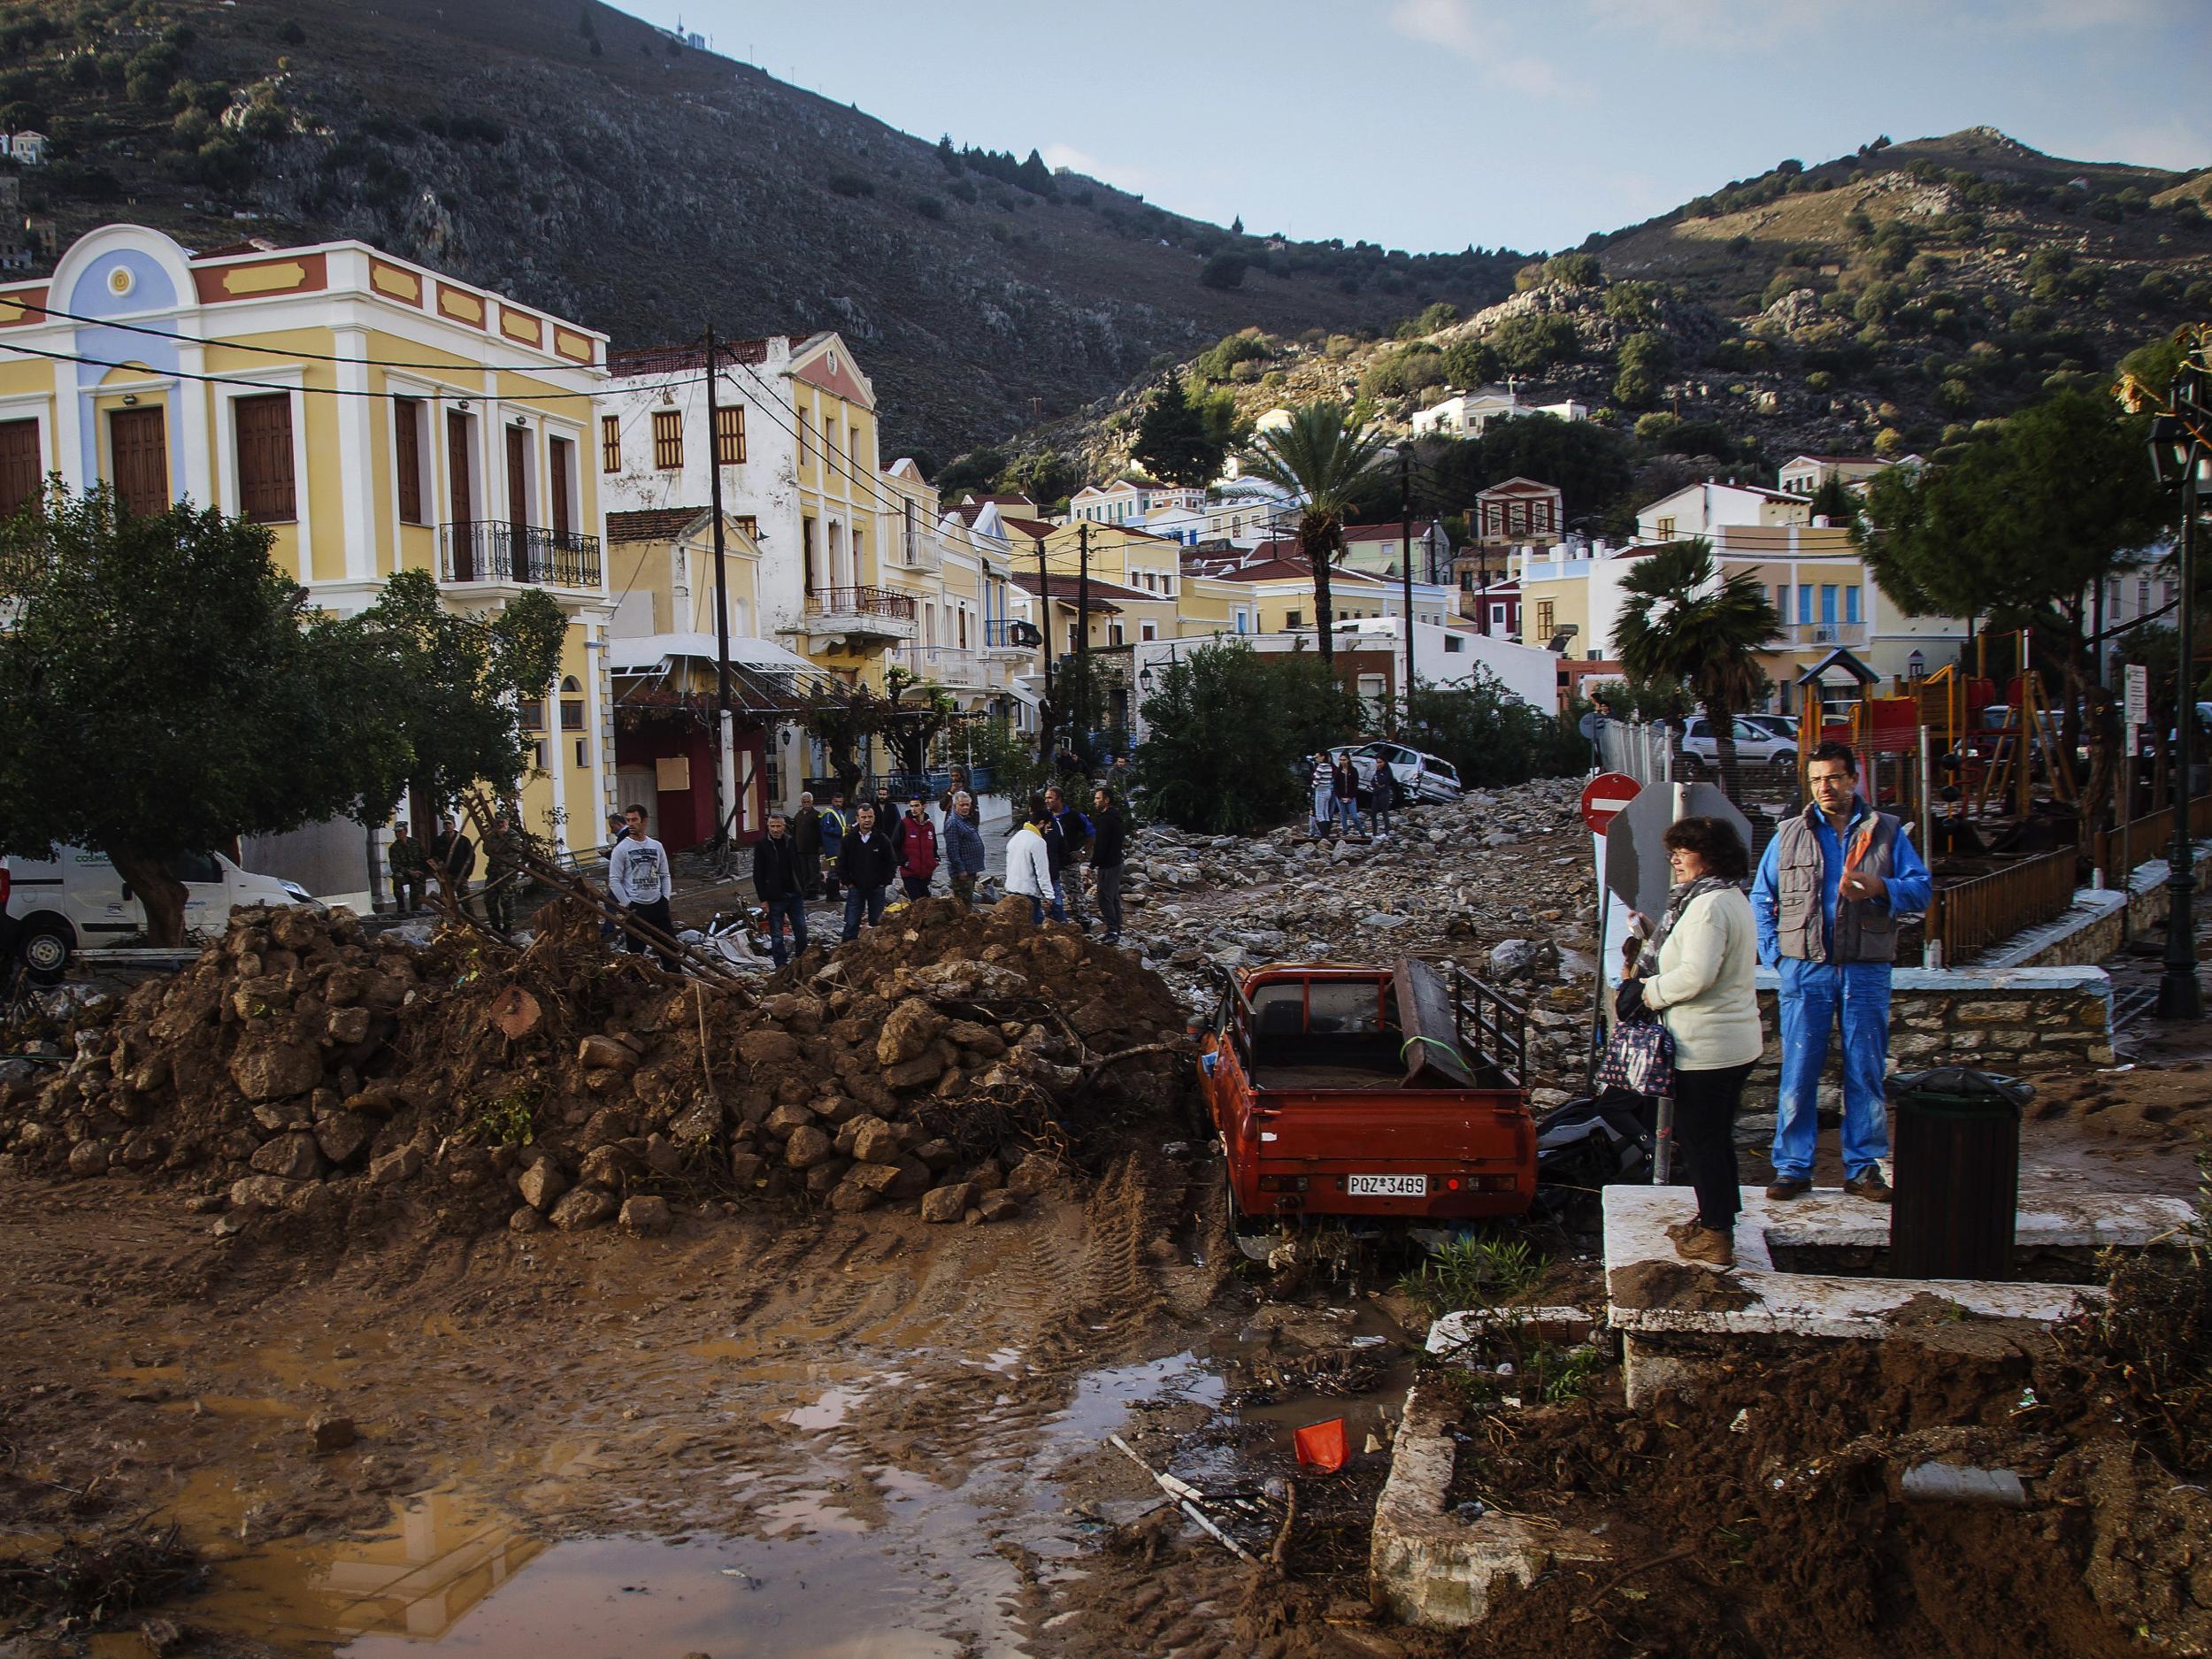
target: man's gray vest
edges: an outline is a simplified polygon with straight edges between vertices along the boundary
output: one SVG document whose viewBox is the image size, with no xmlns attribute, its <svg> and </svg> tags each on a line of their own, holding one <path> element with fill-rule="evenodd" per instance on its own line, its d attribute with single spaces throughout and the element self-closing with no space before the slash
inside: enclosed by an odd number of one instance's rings
<svg viewBox="0 0 2212 1659">
<path fill-rule="evenodd" d="M 1812 803 L 1801 815 L 1784 820 L 1776 834 L 1778 949 L 1783 956 L 1816 962 L 1894 962 L 1898 925 L 1886 900 L 1838 900 L 1832 956 L 1824 947 L 1823 854 L 1814 823 L 1820 809 Z M 1886 879 L 1890 874 L 1900 821 L 1893 815 L 1874 812 L 1872 841 L 1855 868 Z M 1839 839 L 1844 857 L 1864 825 L 1855 818 Z"/>
</svg>

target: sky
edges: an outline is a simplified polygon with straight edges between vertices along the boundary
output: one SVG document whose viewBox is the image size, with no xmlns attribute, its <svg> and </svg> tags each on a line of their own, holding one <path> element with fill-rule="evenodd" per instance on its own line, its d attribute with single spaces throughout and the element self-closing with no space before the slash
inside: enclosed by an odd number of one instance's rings
<svg viewBox="0 0 2212 1659">
<path fill-rule="evenodd" d="M 2212 62 L 2212 0 L 843 0 L 835 8 L 742 0 L 683 0 L 680 19 L 721 52 L 925 138 L 1045 156 L 1183 214 L 1301 238 L 1363 240 L 1418 252 L 1484 246 L 1551 251 L 1661 212 L 1791 156 L 1815 164 L 1886 134 L 1899 141 L 1986 124 L 2051 155 L 2192 170 L 2212 166 L 2212 104 L 2202 77 Z M 677 0 L 621 0 L 621 8 L 664 26 L 678 20 Z"/>
</svg>

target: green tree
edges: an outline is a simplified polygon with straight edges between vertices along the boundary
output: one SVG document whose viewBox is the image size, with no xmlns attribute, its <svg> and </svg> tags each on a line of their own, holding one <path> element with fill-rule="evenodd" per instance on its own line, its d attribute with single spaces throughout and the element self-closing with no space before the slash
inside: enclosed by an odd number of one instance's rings
<svg viewBox="0 0 2212 1659">
<path fill-rule="evenodd" d="M 1290 491 L 1304 503 L 1298 525 L 1301 552 L 1314 577 L 1317 648 L 1323 663 L 1333 659 L 1333 620 L 1329 583 L 1331 563 L 1342 553 L 1345 511 L 1379 469 L 1386 442 L 1380 433 L 1353 427 L 1342 403 L 1322 400 L 1293 410 L 1287 425 L 1261 433 L 1245 453 L 1245 470 Z"/>
<path fill-rule="evenodd" d="M 947 502 L 956 500 L 960 494 L 971 491 L 991 491 L 1008 468 L 1008 457 L 999 449 L 987 448 L 969 452 L 953 460 L 932 480 Z"/>
<path fill-rule="evenodd" d="M 520 703 L 549 695 L 568 623 L 558 604 L 539 588 L 528 588 L 494 613 L 463 613 L 447 607 L 427 572 L 406 569 L 390 578 L 374 605 L 331 626 L 332 638 L 349 659 L 362 705 L 374 711 L 376 741 L 357 749 L 355 787 L 372 821 L 380 821 L 406 787 L 420 817 L 483 781 L 505 791 L 531 770 L 531 740 L 525 730 Z"/>
<path fill-rule="evenodd" d="M 1179 371 L 1171 370 L 1148 399 L 1141 413 L 1132 446 L 1132 455 L 1156 477 L 1180 485 L 1201 487 L 1211 483 L 1221 472 L 1226 448 L 1210 434 L 1205 414 L 1191 404 Z"/>
<path fill-rule="evenodd" d="M 1487 337 L 1503 370 L 1519 376 L 1538 376 L 1556 364 L 1573 361 L 1579 354 L 1579 341 L 1573 322 L 1563 316 L 1525 313 L 1509 318 Z"/>
<path fill-rule="evenodd" d="M 1856 524 L 1861 508 L 1860 499 L 1844 482 L 1839 476 L 1831 475 L 1816 488 L 1811 498 L 1811 511 L 1816 518 L 1824 517 L 1831 526 L 1847 527 Z"/>
<path fill-rule="evenodd" d="M 2055 656 L 2068 689 L 2068 746 L 2073 739 L 2074 708 L 2088 712 L 2092 767 L 2087 800 L 2107 803 L 2115 730 L 2108 693 L 2092 681 L 2086 597 L 2116 569 L 2121 555 L 2151 542 L 2172 521 L 2176 503 L 2158 488 L 2146 457 L 2147 417 L 2120 414 L 2108 400 L 2070 390 L 1976 431 L 1968 443 L 1926 468 L 1886 467 L 1870 482 L 1859 537 L 1869 566 L 1883 592 L 1909 614 L 1985 618 L 1997 627 L 2034 626 L 2039 647 Z"/>
<path fill-rule="evenodd" d="M 1612 636 L 1614 653 L 1634 681 L 1672 680 L 1686 687 L 1701 703 L 1714 731 L 1724 788 L 1732 798 L 1739 793 L 1738 759 L 1733 737 L 1733 718 L 1751 706 L 1770 682 L 1755 655 L 1780 633 L 1781 622 L 1760 580 L 1746 572 L 1723 577 L 1708 540 L 1694 537 L 1643 556 L 1621 583 L 1626 598 Z"/>
<path fill-rule="evenodd" d="M 302 590 L 272 565 L 266 528 L 183 504 L 157 515 L 131 515 L 107 487 L 24 509 L 0 531 L 0 607 L 14 611 L 0 643 L 0 852 L 49 857 L 58 844 L 98 849 L 145 905 L 151 942 L 173 946 L 183 941 L 185 888 L 170 872 L 170 860 L 224 845 L 239 834 L 280 833 L 359 806 L 351 744 L 375 741 L 327 625 L 309 614 Z"/>
<path fill-rule="evenodd" d="M 1672 352 L 1663 336 L 1652 332 L 1640 332 L 1627 337 L 1617 353 L 1617 372 L 1613 388 L 1614 402 L 1625 408 L 1647 408 L 1656 396 L 1661 379 L 1671 365 Z"/>
<path fill-rule="evenodd" d="M 1499 379 L 1500 366 L 1496 351 L 1486 342 L 1474 340 L 1459 340 L 1444 349 L 1442 365 L 1448 385 L 1464 390 L 1476 389 Z"/>
<path fill-rule="evenodd" d="M 1224 251 L 1207 259 L 1202 267 L 1199 279 L 1202 286 L 1219 290 L 1233 290 L 1241 288 L 1249 264 L 1243 255 Z"/>
<path fill-rule="evenodd" d="M 1141 703 L 1148 734 L 1134 751 L 1133 764 L 1153 814 L 1187 830 L 1213 833 L 1245 833 L 1281 822 L 1297 813 L 1309 787 L 1298 761 L 1317 749 L 1358 739 L 1365 718 L 1361 703 L 1319 657 L 1302 652 L 1262 655 L 1245 643 L 1228 640 L 1198 646 L 1167 665 L 1158 686 Z"/>
<path fill-rule="evenodd" d="M 1510 694 L 1489 670 L 1478 664 L 1464 685 L 1447 687 L 1415 686 L 1400 740 L 1452 763 L 1463 784 L 1471 787 L 1495 787 L 1525 782 L 1532 778 L 1567 775 L 1586 770 L 1590 748 L 1573 726 Z"/>
</svg>

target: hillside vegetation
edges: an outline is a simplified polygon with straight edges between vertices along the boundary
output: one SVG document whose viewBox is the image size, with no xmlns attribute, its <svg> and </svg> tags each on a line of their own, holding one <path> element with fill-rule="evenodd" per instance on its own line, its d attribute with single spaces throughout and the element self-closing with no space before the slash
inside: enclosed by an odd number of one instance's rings
<svg viewBox="0 0 2212 1659">
<path fill-rule="evenodd" d="M 1478 252 L 1415 257 L 1364 244 L 1294 243 L 1201 224 L 1041 163 L 917 137 L 668 35 L 593 0 L 380 0 L 376 6 L 265 0 L 12 0 L 0 17 L 0 102 L 12 123 L 52 134 L 55 165 L 24 174 L 27 205 L 53 220 L 62 246 L 90 226 L 128 216 L 203 248 L 256 237 L 358 236 L 609 331 L 618 346 L 695 336 L 710 317 L 727 334 L 842 329 L 875 379 L 885 406 L 886 443 L 942 456 L 1109 393 L 1159 357 L 1186 355 L 1228 329 L 1379 325 L 1439 298 L 1474 306 L 1509 293 L 1517 256 Z"/>
<path fill-rule="evenodd" d="M 1290 335 L 1256 328 L 1219 341 L 1181 367 L 1190 392 L 1218 429 L 1242 428 L 1270 408 L 1323 396 L 1345 398 L 1394 430 L 1453 392 L 1511 379 L 1526 403 L 1584 403 L 1599 432 L 1494 434 L 1486 461 L 1474 444 L 1425 445 L 1433 506 L 1463 508 L 1467 492 L 1530 463 L 1568 489 L 1570 514 L 1621 528 L 1632 502 L 1716 469 L 1756 478 L 1794 453 L 1927 452 L 2055 388 L 2102 382 L 2123 357 L 2190 319 L 2212 317 L 2212 177 L 2047 157 L 1985 127 L 1939 138 L 1875 145 L 1812 168 L 1790 161 L 1664 216 L 1521 268 L 1511 297 L 1463 317 L 1447 306 L 1409 316 L 1393 330 Z M 1040 453 L 1064 457 L 1064 472 L 1096 477 L 1127 467 L 1136 413 L 1156 380 L 1148 376 L 1074 419 L 1042 426 L 1002 453 L 1010 471 L 1038 477 Z"/>
</svg>

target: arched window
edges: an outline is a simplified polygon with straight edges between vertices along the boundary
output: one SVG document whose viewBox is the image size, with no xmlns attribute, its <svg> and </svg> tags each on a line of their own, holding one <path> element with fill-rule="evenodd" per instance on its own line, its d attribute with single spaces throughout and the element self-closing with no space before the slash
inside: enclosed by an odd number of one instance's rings
<svg viewBox="0 0 2212 1659">
<path fill-rule="evenodd" d="M 585 729 L 585 707 L 580 682 L 574 675 L 564 676 L 560 683 L 562 726 L 565 731 L 580 732 Z"/>
</svg>

